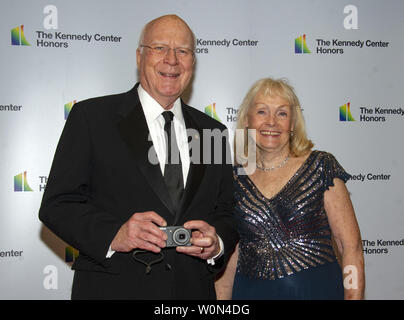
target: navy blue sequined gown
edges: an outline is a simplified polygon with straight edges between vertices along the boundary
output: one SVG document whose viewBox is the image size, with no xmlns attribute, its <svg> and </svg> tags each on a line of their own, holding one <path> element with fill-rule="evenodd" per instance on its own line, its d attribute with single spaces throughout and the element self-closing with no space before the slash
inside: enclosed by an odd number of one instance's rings
<svg viewBox="0 0 404 320">
<path fill-rule="evenodd" d="M 350 178 L 331 153 L 314 150 L 280 192 L 270 199 L 264 197 L 247 175 L 236 174 L 242 167 L 235 167 L 234 174 L 236 189 L 236 216 L 238 221 L 240 237 L 239 248 L 239 256 L 233 290 L 233 299 L 343 299 L 343 287 L 342 272 L 332 247 L 331 232 L 324 207 L 323 194 L 333 183 L 333 178 L 339 178 L 345 182 Z"/>
</svg>

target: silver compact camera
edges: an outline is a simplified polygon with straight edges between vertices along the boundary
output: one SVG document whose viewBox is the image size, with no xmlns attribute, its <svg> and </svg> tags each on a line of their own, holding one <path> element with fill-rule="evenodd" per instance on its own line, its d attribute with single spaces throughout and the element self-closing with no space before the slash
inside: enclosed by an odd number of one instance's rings
<svg viewBox="0 0 404 320">
<path fill-rule="evenodd" d="M 182 226 L 170 226 L 166 227 L 158 227 L 167 234 L 166 248 L 167 247 L 187 246 L 191 246 L 190 239 L 191 241 L 192 234 L 191 230 L 186 229 Z"/>
</svg>

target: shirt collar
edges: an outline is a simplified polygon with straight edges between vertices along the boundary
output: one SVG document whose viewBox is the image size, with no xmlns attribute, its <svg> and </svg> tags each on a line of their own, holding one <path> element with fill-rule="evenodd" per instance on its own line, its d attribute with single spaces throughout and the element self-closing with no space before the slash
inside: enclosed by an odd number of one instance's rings
<svg viewBox="0 0 404 320">
<path fill-rule="evenodd" d="M 138 94 L 145 116 L 147 122 L 150 123 L 156 120 L 162 113 L 162 112 L 167 111 L 144 90 L 140 84 L 138 87 Z M 174 112 L 174 117 L 182 124 L 184 124 L 184 120 L 182 110 L 181 104 L 181 100 L 179 97 L 174 103 L 172 108 L 168 110 Z"/>
</svg>

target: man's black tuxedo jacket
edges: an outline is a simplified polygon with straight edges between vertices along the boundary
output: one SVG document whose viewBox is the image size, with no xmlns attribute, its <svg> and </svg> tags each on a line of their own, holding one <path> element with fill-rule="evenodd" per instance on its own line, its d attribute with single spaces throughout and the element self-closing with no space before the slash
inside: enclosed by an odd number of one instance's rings
<svg viewBox="0 0 404 320">
<path fill-rule="evenodd" d="M 80 252 L 73 266 L 75 273 L 73 282 L 72 299 L 99 299 L 215 299 L 214 276 L 227 261 L 238 238 L 233 213 L 233 185 L 231 164 L 226 164 L 225 153 L 229 157 L 228 143 L 219 144 L 219 153 L 223 153 L 223 164 L 203 164 L 191 163 L 188 177 L 180 209 L 176 215 L 164 183 L 159 164 L 151 164 L 148 159 L 152 144 L 143 111 L 139 101 L 136 86 L 127 93 L 91 99 L 76 104 L 69 115 L 57 148 L 39 214 L 44 224 L 61 238 Z M 164 261 L 154 264 L 150 273 L 146 274 L 144 265 L 133 258 L 132 253 L 115 253 L 109 260 L 105 254 L 119 229 L 135 212 L 154 211 L 163 217 L 169 225 L 181 225 L 190 220 L 203 220 L 214 226 L 224 243 L 225 255 L 217 261 L 215 267 L 209 266 L 206 261 L 176 252 L 175 249 L 163 249 Z M 223 125 L 197 110 L 181 103 L 186 127 L 196 129 L 199 134 L 191 139 L 200 140 L 202 145 L 208 141 L 201 129 L 226 129 Z M 142 254 L 142 260 L 150 261 L 159 257 L 151 253 Z M 214 158 L 212 142 L 212 153 L 202 150 L 205 160 Z"/>
</svg>

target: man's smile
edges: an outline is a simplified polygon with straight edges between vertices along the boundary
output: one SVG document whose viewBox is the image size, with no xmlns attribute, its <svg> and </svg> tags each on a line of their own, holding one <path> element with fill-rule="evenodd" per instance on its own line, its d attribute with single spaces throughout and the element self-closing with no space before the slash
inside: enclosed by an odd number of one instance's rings
<svg viewBox="0 0 404 320">
<path fill-rule="evenodd" d="M 163 72 L 159 71 L 158 73 L 165 78 L 176 79 L 180 76 L 180 73 L 173 73 Z"/>
</svg>

